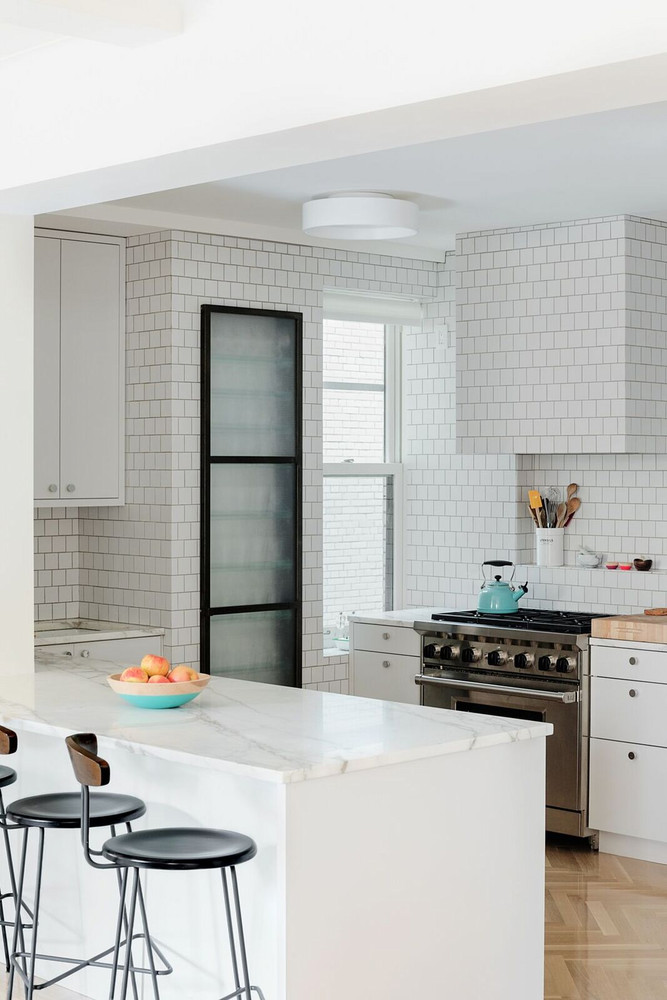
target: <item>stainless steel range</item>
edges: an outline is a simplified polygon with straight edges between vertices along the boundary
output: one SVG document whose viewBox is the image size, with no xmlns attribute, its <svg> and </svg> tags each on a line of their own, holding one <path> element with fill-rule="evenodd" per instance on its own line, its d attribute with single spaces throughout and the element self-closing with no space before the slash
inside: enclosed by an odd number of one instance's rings
<svg viewBox="0 0 667 1000">
<path fill-rule="evenodd" d="M 474 611 L 435 614 L 432 621 L 415 623 L 415 627 L 422 635 L 422 667 L 416 681 L 421 687 L 421 705 L 492 715 L 553 723 L 554 733 L 547 741 L 546 830 L 579 836 L 593 835 L 587 824 L 589 704 L 590 677 L 589 662 L 589 642 L 592 619 L 602 615 L 523 609 L 511 614 L 492 614 Z"/>
</svg>

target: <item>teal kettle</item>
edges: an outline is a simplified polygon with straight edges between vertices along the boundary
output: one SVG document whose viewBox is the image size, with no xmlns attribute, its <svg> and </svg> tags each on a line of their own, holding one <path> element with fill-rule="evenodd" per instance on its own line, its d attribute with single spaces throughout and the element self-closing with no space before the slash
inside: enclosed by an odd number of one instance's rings
<svg viewBox="0 0 667 1000">
<path fill-rule="evenodd" d="M 515 589 L 510 585 L 514 576 L 515 568 L 512 562 L 500 560 L 490 560 L 482 563 L 482 571 L 484 579 L 478 599 L 478 611 L 493 614 L 511 614 L 518 611 L 518 602 L 528 590 L 527 583 Z M 512 567 L 512 573 L 509 581 L 503 579 L 502 574 L 494 575 L 491 570 L 487 573 L 485 567 L 501 568 Z"/>
</svg>

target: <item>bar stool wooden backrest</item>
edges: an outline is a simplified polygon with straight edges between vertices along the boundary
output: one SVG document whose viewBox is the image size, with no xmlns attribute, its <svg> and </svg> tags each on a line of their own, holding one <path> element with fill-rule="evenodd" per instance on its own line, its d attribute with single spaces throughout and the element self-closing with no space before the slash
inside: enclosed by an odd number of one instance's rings
<svg viewBox="0 0 667 1000">
<path fill-rule="evenodd" d="M 18 748 L 18 738 L 16 732 L 3 726 L 0 726 L 0 754 L 7 755 L 15 753 Z"/>
<path fill-rule="evenodd" d="M 66 738 L 66 742 L 75 775 L 81 785 L 87 787 L 101 787 L 110 783 L 110 767 L 108 763 L 97 755 L 98 745 L 96 735 L 88 733 L 89 734 L 75 734 Z"/>
</svg>

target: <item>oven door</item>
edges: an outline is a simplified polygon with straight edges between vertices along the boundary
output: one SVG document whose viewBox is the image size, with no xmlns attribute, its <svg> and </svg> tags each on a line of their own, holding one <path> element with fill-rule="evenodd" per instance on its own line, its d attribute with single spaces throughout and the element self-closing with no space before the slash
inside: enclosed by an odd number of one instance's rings
<svg viewBox="0 0 667 1000">
<path fill-rule="evenodd" d="M 575 688 L 563 689 L 526 688 L 477 679 L 434 676 L 422 674 L 415 679 L 421 688 L 421 705 L 472 713 L 553 724 L 553 735 L 547 738 L 546 757 L 546 802 L 549 809 L 574 811 L 580 814 L 585 808 L 585 788 L 582 781 L 582 737 L 580 725 L 579 691 Z"/>
</svg>

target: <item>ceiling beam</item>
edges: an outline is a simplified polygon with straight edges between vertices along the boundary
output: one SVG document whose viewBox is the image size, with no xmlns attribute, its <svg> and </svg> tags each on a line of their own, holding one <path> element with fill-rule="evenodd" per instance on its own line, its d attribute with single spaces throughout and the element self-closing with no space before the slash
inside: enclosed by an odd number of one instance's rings
<svg viewBox="0 0 667 1000">
<path fill-rule="evenodd" d="M 178 0 L 0 0 L 0 21 L 59 35 L 79 38 L 126 47 L 134 47 L 155 42 L 180 33 L 182 29 L 182 3 Z"/>
</svg>

